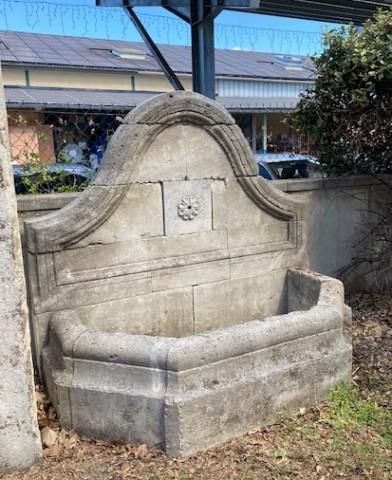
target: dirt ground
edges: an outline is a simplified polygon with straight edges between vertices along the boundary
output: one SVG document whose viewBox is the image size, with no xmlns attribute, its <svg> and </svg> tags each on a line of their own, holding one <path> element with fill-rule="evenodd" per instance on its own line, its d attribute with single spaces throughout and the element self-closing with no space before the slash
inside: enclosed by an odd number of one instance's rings
<svg viewBox="0 0 392 480">
<path fill-rule="evenodd" d="M 392 479 L 392 473 L 392 304 L 392 290 L 377 294 L 358 294 L 347 297 L 347 302 L 353 309 L 353 344 L 354 348 L 353 381 L 354 387 L 358 392 L 358 398 L 348 401 L 344 396 L 308 410 L 300 409 L 296 417 L 269 427 L 262 427 L 223 445 L 186 458 L 170 458 L 159 451 L 151 451 L 144 445 L 135 446 L 121 443 L 110 443 L 78 437 L 74 431 L 60 428 L 54 411 L 48 402 L 41 387 L 37 385 L 37 398 L 39 410 L 39 422 L 42 430 L 44 459 L 41 463 L 25 471 L 3 476 L 4 480 L 118 480 L 122 479 L 155 480 L 183 480 L 198 479 L 202 480 L 332 479 Z M 376 418 L 382 419 L 377 424 Z"/>
</svg>

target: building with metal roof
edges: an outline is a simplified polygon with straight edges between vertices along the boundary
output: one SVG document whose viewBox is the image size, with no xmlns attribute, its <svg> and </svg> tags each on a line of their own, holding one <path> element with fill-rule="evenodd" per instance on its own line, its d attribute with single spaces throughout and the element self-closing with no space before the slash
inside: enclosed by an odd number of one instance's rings
<svg viewBox="0 0 392 480">
<path fill-rule="evenodd" d="M 85 116 L 87 112 L 91 115 L 122 115 L 153 95 L 173 89 L 162 72 L 158 63 L 143 43 L 130 42 L 4 31 L 0 31 L 0 52 L 7 107 L 13 114 L 10 124 L 10 130 L 13 137 L 29 136 L 15 120 L 15 112 L 28 112 L 30 130 L 32 119 L 40 117 L 40 123 L 53 124 L 54 111 L 68 124 L 67 115 Z M 276 145 L 280 137 L 291 137 L 290 127 L 282 123 L 283 114 L 295 107 L 300 92 L 313 84 L 314 74 L 311 61 L 308 57 L 279 55 L 268 53 L 231 50 L 216 50 L 216 73 L 215 84 L 216 100 L 232 113 L 248 138 L 254 151 L 265 150 L 268 143 Z M 170 66 L 187 89 L 192 89 L 192 68 L 191 47 L 161 44 L 160 48 Z M 275 136 L 275 143 L 268 140 Z M 86 124 L 91 120 L 82 120 Z M 20 139 L 17 144 L 24 144 Z"/>
<path fill-rule="evenodd" d="M 116 7 L 122 9 L 139 33 L 166 76 L 175 89 L 183 89 L 183 85 L 167 62 L 164 55 L 152 39 L 135 12 L 133 7 L 142 7 L 157 6 L 162 7 L 174 14 L 190 26 L 192 40 L 193 90 L 211 98 L 215 98 L 215 58 L 214 35 L 214 19 L 224 10 L 230 10 L 266 15 L 284 16 L 294 18 L 342 23 L 352 22 L 358 25 L 370 17 L 380 8 L 389 8 L 392 4 L 392 0 L 340 0 L 336 1 L 302 0 L 185 0 L 96 0 L 96 6 L 101 7 Z"/>
</svg>

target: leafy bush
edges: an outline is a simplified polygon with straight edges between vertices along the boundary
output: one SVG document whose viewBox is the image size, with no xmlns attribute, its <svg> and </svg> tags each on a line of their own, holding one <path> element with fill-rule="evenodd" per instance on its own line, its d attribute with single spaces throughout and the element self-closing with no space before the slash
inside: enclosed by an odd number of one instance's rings
<svg viewBox="0 0 392 480">
<path fill-rule="evenodd" d="M 41 162 L 38 156 L 34 160 L 33 156 L 29 162 L 24 163 L 18 171 L 14 173 L 15 190 L 17 194 L 32 194 L 57 193 L 78 192 L 84 190 L 89 184 L 93 176 L 93 171 L 87 167 L 82 165 L 64 164 L 48 164 Z"/>
<path fill-rule="evenodd" d="M 297 108 L 293 114 L 292 119 L 298 130 L 313 137 L 318 147 L 320 160 L 332 174 L 339 174 L 355 171 L 369 171 L 375 173 L 392 170 L 392 132 L 391 123 L 392 101 L 392 10 L 386 11 L 380 10 L 359 29 L 352 25 L 327 33 L 324 39 L 325 49 L 321 56 L 313 59 L 318 77 L 313 88 L 302 94 Z"/>
</svg>

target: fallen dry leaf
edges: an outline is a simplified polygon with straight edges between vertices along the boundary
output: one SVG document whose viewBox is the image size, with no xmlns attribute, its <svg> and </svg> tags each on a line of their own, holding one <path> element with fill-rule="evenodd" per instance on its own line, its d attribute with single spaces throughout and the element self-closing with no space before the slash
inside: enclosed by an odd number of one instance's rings
<svg viewBox="0 0 392 480">
<path fill-rule="evenodd" d="M 41 441 L 44 445 L 48 447 L 52 447 L 55 443 L 58 437 L 58 434 L 53 430 L 47 426 L 41 430 Z"/>
<path fill-rule="evenodd" d="M 142 459 L 146 458 L 149 454 L 150 452 L 147 446 L 148 445 L 143 444 L 138 447 L 137 448 L 135 452 L 135 458 L 139 458 Z"/>
</svg>

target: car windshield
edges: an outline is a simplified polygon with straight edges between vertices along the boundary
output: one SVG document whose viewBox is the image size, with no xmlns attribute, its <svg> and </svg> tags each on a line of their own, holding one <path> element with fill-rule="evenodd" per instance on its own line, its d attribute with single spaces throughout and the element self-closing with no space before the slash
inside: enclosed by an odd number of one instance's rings
<svg viewBox="0 0 392 480">
<path fill-rule="evenodd" d="M 310 175 L 310 170 L 315 165 L 305 160 L 301 161 L 275 162 L 277 163 L 269 162 L 268 164 L 275 174 L 277 179 L 303 178 L 308 178 Z"/>
<path fill-rule="evenodd" d="M 266 153 L 264 154 L 256 154 L 255 159 L 259 166 L 259 175 L 267 179 L 289 179 L 315 177 L 319 176 L 320 172 L 320 165 L 316 157 L 310 155 L 296 154 L 291 153 L 287 154 Z"/>
</svg>

